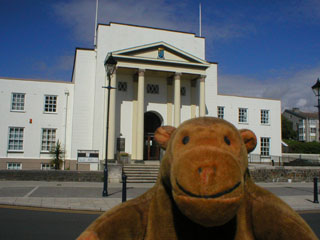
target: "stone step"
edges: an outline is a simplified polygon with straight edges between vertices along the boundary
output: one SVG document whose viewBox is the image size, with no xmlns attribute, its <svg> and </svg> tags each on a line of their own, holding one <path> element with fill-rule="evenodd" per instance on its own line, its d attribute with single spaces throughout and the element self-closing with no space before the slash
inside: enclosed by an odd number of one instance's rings
<svg viewBox="0 0 320 240">
<path fill-rule="evenodd" d="M 129 173 L 158 173 L 159 171 L 160 170 L 155 170 L 157 169 L 153 170 L 139 169 L 131 169 L 127 170 L 129 169 L 124 169 L 124 172 Z"/>
<path fill-rule="evenodd" d="M 160 167 L 161 166 L 149 165 L 150 166 L 142 165 L 131 165 L 133 166 L 129 165 L 126 165 L 122 168 L 127 169 L 137 169 L 135 168 L 141 169 L 139 168 L 144 169 L 159 169 Z"/>
<path fill-rule="evenodd" d="M 158 176 L 158 173 L 128 173 L 124 172 L 124 174 L 126 174 L 128 176 Z"/>
<path fill-rule="evenodd" d="M 141 180 L 127 180 L 127 183 L 156 183 L 156 180 L 143 180 L 139 179 Z"/>
<path fill-rule="evenodd" d="M 128 165 L 124 165 L 123 170 L 127 177 L 127 182 L 130 183 L 155 183 L 158 177 L 160 166 L 161 165 L 154 165 L 136 164 L 132 164 Z"/>
<path fill-rule="evenodd" d="M 127 180 L 141 180 L 139 179 L 144 180 L 153 180 L 157 179 L 157 175 L 156 177 L 150 176 L 127 176 Z"/>
</svg>

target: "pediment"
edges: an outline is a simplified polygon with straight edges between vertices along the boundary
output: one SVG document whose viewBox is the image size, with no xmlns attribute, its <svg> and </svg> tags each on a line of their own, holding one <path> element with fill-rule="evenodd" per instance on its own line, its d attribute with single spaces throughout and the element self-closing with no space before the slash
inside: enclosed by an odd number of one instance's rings
<svg viewBox="0 0 320 240">
<path fill-rule="evenodd" d="M 196 64 L 203 64 L 207 65 L 208 63 L 206 61 L 192 55 L 169 44 L 164 42 L 156 42 L 158 43 L 149 44 L 131 48 L 126 49 L 112 52 L 113 56 L 123 57 L 127 57 L 131 59 L 148 60 L 153 60 L 169 62 Z"/>
</svg>

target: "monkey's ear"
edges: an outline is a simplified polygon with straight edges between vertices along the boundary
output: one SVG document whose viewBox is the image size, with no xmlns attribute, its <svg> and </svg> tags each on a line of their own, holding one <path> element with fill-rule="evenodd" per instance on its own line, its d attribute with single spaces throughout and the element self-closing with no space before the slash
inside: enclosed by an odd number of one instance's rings
<svg viewBox="0 0 320 240">
<path fill-rule="evenodd" d="M 155 131 L 154 138 L 164 150 L 165 149 L 167 148 L 167 145 L 172 134 L 176 129 L 175 127 L 169 126 L 161 126 Z"/>
<path fill-rule="evenodd" d="M 242 129 L 240 130 L 239 131 L 241 136 L 243 140 L 246 147 L 248 153 L 252 152 L 255 148 L 257 144 L 257 139 L 255 135 L 251 130 L 246 129 Z"/>
</svg>

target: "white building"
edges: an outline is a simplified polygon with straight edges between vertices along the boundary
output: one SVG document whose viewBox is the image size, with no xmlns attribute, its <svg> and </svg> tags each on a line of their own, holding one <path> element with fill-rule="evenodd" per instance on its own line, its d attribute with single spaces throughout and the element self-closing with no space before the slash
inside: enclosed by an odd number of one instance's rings
<svg viewBox="0 0 320 240">
<path fill-rule="evenodd" d="M 222 95 L 217 93 L 217 64 L 205 61 L 205 38 L 190 33 L 115 23 L 108 25 L 99 24 L 97 30 L 97 43 L 94 49 L 76 49 L 73 73 L 71 82 L 42 81 L 0 78 L 0 109 L 3 115 L 0 119 L 0 169 L 36 169 L 47 168 L 51 158 L 48 152 L 51 146 L 59 140 L 66 151 L 65 162 L 65 169 L 98 169 L 97 157 L 102 163 L 105 156 L 106 140 L 107 90 L 102 87 L 108 84 L 104 62 L 110 54 L 117 60 L 117 70 L 112 76 L 112 86 L 118 88 L 110 93 L 110 113 L 108 151 L 108 160 L 114 160 L 117 153 L 117 140 L 120 136 L 125 142 L 124 152 L 129 154 L 131 161 L 158 160 L 160 156 L 160 150 L 153 140 L 153 132 L 159 125 L 170 125 L 177 126 L 185 120 L 199 116 L 219 116 L 231 122 L 238 128 L 249 128 L 257 134 L 258 144 L 253 154 L 263 155 L 265 160 L 270 162 L 271 157 L 281 156 L 281 108 L 279 100 L 262 99 Z M 77 160 L 93 162 L 77 164 Z M 84 150 L 93 150 L 86 154 Z"/>
</svg>

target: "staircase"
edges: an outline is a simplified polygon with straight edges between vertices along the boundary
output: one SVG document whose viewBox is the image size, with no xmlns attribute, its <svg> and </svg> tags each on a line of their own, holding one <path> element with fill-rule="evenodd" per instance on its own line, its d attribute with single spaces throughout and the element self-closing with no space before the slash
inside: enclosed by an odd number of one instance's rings
<svg viewBox="0 0 320 240">
<path fill-rule="evenodd" d="M 160 167 L 160 165 L 158 164 L 154 164 L 150 165 L 146 164 L 132 164 L 128 165 L 124 165 L 123 170 L 125 174 L 127 177 L 127 183 L 155 183 L 157 179 Z"/>
</svg>

